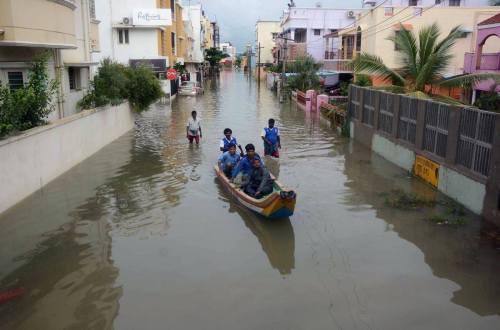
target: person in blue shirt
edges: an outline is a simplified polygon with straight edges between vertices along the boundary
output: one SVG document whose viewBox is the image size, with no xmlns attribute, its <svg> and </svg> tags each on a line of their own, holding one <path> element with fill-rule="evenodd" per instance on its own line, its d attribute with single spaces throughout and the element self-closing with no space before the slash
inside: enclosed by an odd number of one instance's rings
<svg viewBox="0 0 500 330">
<path fill-rule="evenodd" d="M 244 156 L 233 170 L 232 174 L 233 180 L 235 184 L 241 184 L 245 176 L 250 176 L 253 167 L 252 162 L 253 159 L 258 159 L 262 163 L 260 156 L 255 152 L 255 146 L 252 144 L 245 145 L 246 155 Z"/>
<path fill-rule="evenodd" d="M 232 130 L 229 128 L 225 128 L 223 132 L 224 136 L 225 137 L 221 139 L 220 144 L 220 151 L 225 152 L 229 150 L 229 148 L 228 148 L 230 144 L 233 144 L 239 148 L 241 156 L 243 156 L 243 151 L 242 147 L 238 143 L 236 137 L 232 136 Z"/>
<path fill-rule="evenodd" d="M 275 125 L 275 120 L 271 118 L 268 122 L 268 127 L 264 128 L 261 134 L 261 136 L 264 142 L 264 155 L 269 155 L 276 158 L 279 158 L 279 149 L 281 149 L 280 134 L 278 129 Z"/>
<path fill-rule="evenodd" d="M 224 152 L 219 158 L 218 165 L 219 163 L 219 167 L 224 173 L 228 178 L 229 178 L 233 177 L 231 175 L 234 168 L 238 163 L 240 161 L 240 157 L 241 156 L 236 153 L 236 145 L 231 143 L 228 147 L 228 151 Z"/>
</svg>

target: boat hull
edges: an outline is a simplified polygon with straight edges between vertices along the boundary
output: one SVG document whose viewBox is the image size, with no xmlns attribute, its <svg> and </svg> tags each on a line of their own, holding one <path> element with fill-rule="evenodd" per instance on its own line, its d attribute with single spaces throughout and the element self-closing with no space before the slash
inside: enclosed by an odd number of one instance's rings
<svg viewBox="0 0 500 330">
<path fill-rule="evenodd" d="M 217 176 L 225 188 L 244 206 L 260 215 L 270 219 L 285 218 L 293 215 L 296 202 L 295 194 L 292 198 L 282 198 L 280 192 L 276 191 L 261 199 L 256 199 L 249 196 L 229 181 L 229 180 L 219 168 L 215 165 L 215 169 Z M 275 184 L 281 188 L 281 190 L 287 192 L 287 190 L 283 188 L 279 182 L 275 181 Z"/>
</svg>

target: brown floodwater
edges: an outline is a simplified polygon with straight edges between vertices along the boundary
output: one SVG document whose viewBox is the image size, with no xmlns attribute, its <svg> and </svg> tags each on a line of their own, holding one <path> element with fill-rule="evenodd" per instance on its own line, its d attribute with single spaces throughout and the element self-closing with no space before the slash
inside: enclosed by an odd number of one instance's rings
<svg viewBox="0 0 500 330">
<path fill-rule="evenodd" d="M 0 329 L 7 329 L 441 329 L 500 329 L 500 250 L 482 237 L 480 219 L 468 214 L 461 216 L 468 224 L 460 226 L 441 226 L 424 219 L 447 211 L 442 206 L 402 211 L 386 204 L 386 198 L 395 188 L 442 201 L 446 198 L 362 146 L 340 136 L 315 114 L 308 115 L 291 103 L 279 104 L 274 94 L 238 72 L 222 72 L 219 80 L 207 81 L 205 95 L 198 97 L 180 97 L 169 107 L 157 107 L 137 116 L 135 129 L 123 136 L 0 216 L 0 292 L 24 287 L 24 295 L 0 305 Z M 260 131 L 270 117 L 275 118 L 281 130 L 283 145 L 281 160 L 265 160 L 272 172 L 298 193 L 295 216 L 271 221 L 261 218 L 237 204 L 216 181 L 213 165 L 218 155 L 218 142 L 225 127 L 231 127 L 242 144 L 254 142 L 261 153 Z M 200 112 L 204 136 L 200 147 L 188 146 L 185 136 L 185 124 L 192 110 Z"/>
</svg>

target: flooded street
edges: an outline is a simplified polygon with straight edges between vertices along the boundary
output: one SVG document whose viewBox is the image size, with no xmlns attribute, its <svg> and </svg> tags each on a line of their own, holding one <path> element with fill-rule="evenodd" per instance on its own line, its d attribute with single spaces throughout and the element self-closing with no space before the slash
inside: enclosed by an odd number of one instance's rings
<svg viewBox="0 0 500 330">
<path fill-rule="evenodd" d="M 500 325 L 500 251 L 480 238 L 480 220 L 468 214 L 466 226 L 440 226 L 423 219 L 441 210 L 432 207 L 417 211 L 395 209 L 386 204 L 384 195 L 397 188 L 431 198 L 445 199 L 428 186 L 360 145 L 340 136 L 315 114 L 309 116 L 292 104 L 280 105 L 274 94 L 239 72 L 222 72 L 219 81 L 207 81 L 204 95 L 199 97 L 178 97 L 170 107 L 157 107 L 136 117 L 136 128 L 0 216 L 0 291 L 23 287 L 25 292 L 20 298 L 0 305 L 0 329 L 425 329 L 498 329 Z M 266 160 L 268 167 L 286 185 L 298 192 L 296 211 L 292 218 L 271 221 L 262 219 L 236 203 L 216 180 L 213 166 L 219 154 L 219 140 L 225 127 L 230 127 L 241 144 L 254 143 L 259 153 L 264 153 L 259 134 L 271 116 L 281 129 L 283 149 L 280 161 Z M 188 146 L 184 128 L 192 110 L 197 110 L 202 120 L 203 138 L 200 147 Z"/>
</svg>

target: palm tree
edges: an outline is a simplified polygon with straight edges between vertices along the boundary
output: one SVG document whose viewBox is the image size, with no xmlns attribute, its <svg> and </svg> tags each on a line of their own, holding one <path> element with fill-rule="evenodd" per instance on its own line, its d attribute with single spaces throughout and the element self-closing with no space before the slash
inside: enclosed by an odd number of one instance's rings
<svg viewBox="0 0 500 330">
<path fill-rule="evenodd" d="M 407 92 L 426 92 L 426 88 L 430 86 L 455 87 L 469 87 L 483 80 L 493 79 L 500 82 L 500 75 L 489 73 L 465 74 L 445 78 L 443 74 L 453 58 L 452 49 L 456 42 L 462 35 L 460 26 L 454 27 L 445 38 L 439 41 L 440 31 L 439 27 L 435 23 L 420 30 L 417 38 L 413 32 L 405 29 L 402 24 L 400 32 L 389 38 L 399 51 L 402 66 L 397 69 L 392 69 L 386 66 L 380 57 L 365 53 L 360 54 L 353 62 L 355 72 L 359 73 L 364 72 L 378 75 L 387 80 L 392 81 L 393 85 L 404 87 Z"/>
</svg>

